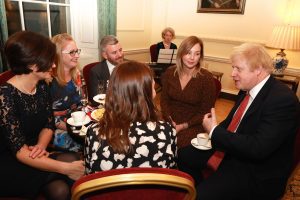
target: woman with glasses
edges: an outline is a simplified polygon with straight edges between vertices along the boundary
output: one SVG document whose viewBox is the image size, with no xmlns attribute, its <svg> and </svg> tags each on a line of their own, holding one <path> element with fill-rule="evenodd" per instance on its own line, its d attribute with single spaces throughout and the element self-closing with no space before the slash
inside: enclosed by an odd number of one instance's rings
<svg viewBox="0 0 300 200">
<path fill-rule="evenodd" d="M 71 112 L 76 111 L 81 104 L 80 103 L 81 96 L 80 95 L 80 90 L 81 82 L 79 69 L 78 62 L 80 51 L 77 47 L 76 43 L 70 35 L 66 33 L 62 33 L 57 35 L 52 38 L 52 42 L 56 45 L 56 52 L 57 56 L 56 63 L 56 68 L 53 69 L 53 79 L 51 83 L 51 87 L 52 107 L 54 112 L 55 122 L 56 128 L 54 136 L 54 146 L 67 150 L 77 152 L 81 149 L 81 145 L 74 141 L 68 133 L 66 121 L 68 117 L 70 117 Z"/>
<path fill-rule="evenodd" d="M 47 200 L 65 200 L 70 199 L 70 188 L 73 182 L 82 176 L 84 172 L 83 162 L 78 160 L 78 156 L 73 153 L 55 153 L 47 151 L 47 147 L 52 138 L 55 127 L 54 122 L 50 99 L 49 88 L 45 80 L 51 78 L 51 74 L 52 70 L 55 66 L 54 61 L 56 57 L 55 45 L 49 39 L 42 35 L 28 31 L 22 31 L 16 33 L 9 37 L 4 47 L 5 55 L 11 70 L 15 75 L 4 84 L 0 86 L 0 158 L 1 162 L 0 167 L 0 198 L 5 199 L 12 196 L 17 197 L 22 197 L 28 199 L 35 199 L 41 192 Z"/>
</svg>

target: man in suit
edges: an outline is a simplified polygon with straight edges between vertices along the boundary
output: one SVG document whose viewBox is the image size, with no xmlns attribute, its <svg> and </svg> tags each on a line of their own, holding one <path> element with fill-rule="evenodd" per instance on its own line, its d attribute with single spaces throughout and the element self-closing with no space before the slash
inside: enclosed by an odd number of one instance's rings
<svg viewBox="0 0 300 200">
<path fill-rule="evenodd" d="M 124 59 L 124 55 L 122 47 L 118 40 L 115 36 L 111 35 L 107 35 L 102 38 L 100 42 L 100 46 L 101 56 L 103 60 L 98 64 L 90 70 L 89 77 L 89 90 L 90 94 L 88 95 L 92 98 L 90 99 L 92 101 L 93 105 L 97 105 L 97 103 L 92 100 L 92 99 L 95 95 L 99 94 L 98 88 L 98 84 L 101 82 L 105 82 L 105 90 L 111 74 L 113 70 L 118 64 L 122 63 Z"/>
<path fill-rule="evenodd" d="M 232 68 L 232 76 L 236 87 L 241 90 L 239 97 L 235 105 L 225 120 L 218 125 L 214 109 L 209 113 L 204 116 L 203 125 L 211 139 L 212 149 L 207 151 L 199 150 L 191 145 L 178 151 L 178 165 L 180 169 L 189 173 L 195 178 L 197 185 L 197 198 L 202 200 L 213 199 L 271 199 L 278 199 L 283 193 L 285 189 L 285 185 L 290 173 L 292 162 L 294 143 L 295 137 L 299 124 L 299 101 L 293 92 L 288 87 L 271 76 L 272 66 L 272 60 L 262 45 L 246 43 L 235 48 L 231 56 Z M 208 165 L 213 166 L 211 161 L 216 152 L 223 152 L 223 156 L 220 160 L 220 164 L 212 174 L 206 179 L 201 179 L 202 171 Z M 233 130 L 229 130 L 233 120 L 239 112 L 242 116 Z M 249 96 L 249 101 L 245 103 L 242 102 L 247 93 Z M 244 111 L 238 112 L 243 104 Z"/>
</svg>

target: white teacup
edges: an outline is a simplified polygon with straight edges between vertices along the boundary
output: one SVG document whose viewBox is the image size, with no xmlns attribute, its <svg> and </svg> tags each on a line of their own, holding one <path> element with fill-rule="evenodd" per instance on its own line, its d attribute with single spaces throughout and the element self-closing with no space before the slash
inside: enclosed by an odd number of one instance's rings
<svg viewBox="0 0 300 200">
<path fill-rule="evenodd" d="M 72 113 L 71 114 L 71 115 L 75 124 L 77 124 L 81 123 L 85 120 L 86 114 L 84 111 L 77 111 Z"/>
<path fill-rule="evenodd" d="M 207 133 L 200 133 L 198 134 L 197 135 L 197 139 L 198 145 L 205 146 L 207 145 L 209 141 L 209 137 Z"/>
</svg>

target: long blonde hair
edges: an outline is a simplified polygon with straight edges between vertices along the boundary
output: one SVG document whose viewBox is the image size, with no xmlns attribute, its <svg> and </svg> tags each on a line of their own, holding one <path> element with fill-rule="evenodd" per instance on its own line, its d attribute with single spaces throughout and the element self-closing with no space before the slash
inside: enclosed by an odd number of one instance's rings
<svg viewBox="0 0 300 200">
<path fill-rule="evenodd" d="M 59 85 L 64 86 L 67 84 L 67 80 L 66 82 L 65 77 L 64 67 L 62 63 L 62 58 L 61 60 L 62 54 L 62 49 L 65 42 L 70 41 L 74 41 L 72 37 L 72 36 L 67 33 L 64 33 L 56 35 L 50 40 L 56 45 L 56 50 L 57 58 L 55 64 L 56 64 L 56 68 L 53 69 L 53 74 L 54 76 L 57 80 L 59 84 Z M 71 70 L 71 76 L 73 81 L 77 84 L 78 75 L 79 71 L 79 66 L 76 67 L 72 69 Z"/>
<path fill-rule="evenodd" d="M 201 39 L 195 36 L 190 36 L 185 39 L 182 42 L 177 52 L 176 63 L 176 68 L 175 73 L 177 72 L 180 76 L 183 72 L 184 64 L 182 58 L 184 55 L 188 54 L 191 49 L 192 49 L 194 45 L 199 44 L 200 46 L 201 51 L 200 54 L 200 59 L 194 71 L 193 76 L 194 77 L 196 77 L 197 74 L 201 74 L 201 67 L 203 66 L 204 52 L 204 47 L 203 43 Z"/>
</svg>

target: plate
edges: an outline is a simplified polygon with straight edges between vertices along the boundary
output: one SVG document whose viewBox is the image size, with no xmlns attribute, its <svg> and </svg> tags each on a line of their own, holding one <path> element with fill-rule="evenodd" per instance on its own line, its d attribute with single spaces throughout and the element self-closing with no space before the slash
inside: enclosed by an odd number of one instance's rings
<svg viewBox="0 0 300 200">
<path fill-rule="evenodd" d="M 95 121 L 99 121 L 103 116 L 104 110 L 104 108 L 99 108 L 101 109 L 97 109 L 93 111 L 92 111 L 91 115 L 92 119 L 97 120 Z"/>
<path fill-rule="evenodd" d="M 105 103 L 105 100 L 106 94 L 99 94 L 95 96 L 94 95 L 93 100 L 98 103 L 103 104 Z"/>
<path fill-rule="evenodd" d="M 196 148 L 202 150 L 208 150 L 212 148 L 211 144 L 211 140 L 210 139 L 207 145 L 198 145 L 197 138 L 193 138 L 191 141 L 191 144 Z"/>
<path fill-rule="evenodd" d="M 81 126 L 87 124 L 92 120 L 90 118 L 87 114 L 84 121 L 79 123 L 75 123 L 72 117 L 67 119 L 67 123 L 72 126 Z"/>
</svg>

